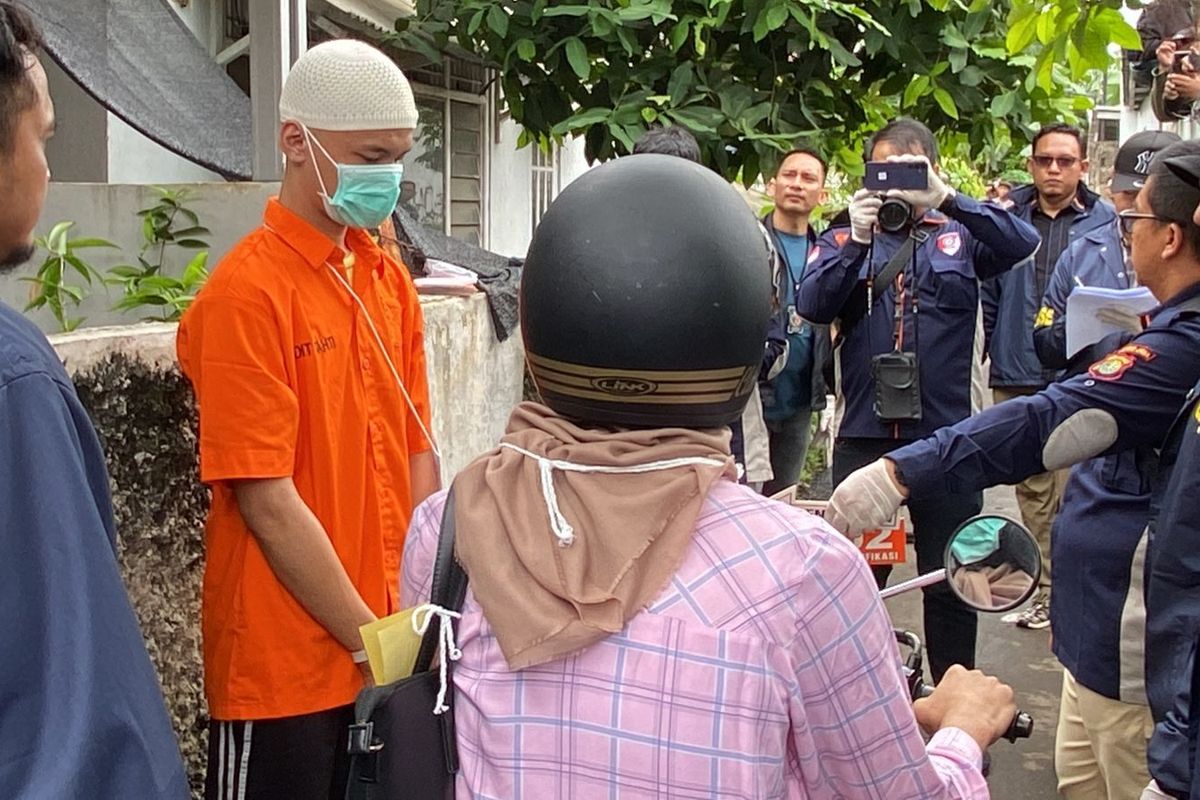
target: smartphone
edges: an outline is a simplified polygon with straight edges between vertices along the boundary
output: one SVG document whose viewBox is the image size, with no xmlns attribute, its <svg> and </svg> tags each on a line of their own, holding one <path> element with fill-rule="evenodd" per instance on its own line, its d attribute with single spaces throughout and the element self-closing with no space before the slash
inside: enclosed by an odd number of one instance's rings
<svg viewBox="0 0 1200 800">
<path fill-rule="evenodd" d="M 1193 53 L 1189 50 L 1174 53 L 1174 61 L 1172 71 L 1176 73 L 1183 72 L 1183 65 L 1188 62 L 1194 69 L 1196 66 L 1196 60 Z"/>
<path fill-rule="evenodd" d="M 885 191 L 891 189 L 924 190 L 928 188 L 928 168 L 926 163 L 918 162 L 873 161 L 867 163 L 864 188 L 873 191 Z"/>
</svg>

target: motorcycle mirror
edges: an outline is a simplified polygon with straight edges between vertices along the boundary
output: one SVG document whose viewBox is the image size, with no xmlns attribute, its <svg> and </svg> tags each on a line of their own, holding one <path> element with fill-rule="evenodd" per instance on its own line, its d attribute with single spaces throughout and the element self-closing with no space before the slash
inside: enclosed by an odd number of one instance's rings
<svg viewBox="0 0 1200 800">
<path fill-rule="evenodd" d="M 1008 611 L 1021 605 L 1036 591 L 1041 573 L 1041 558 L 1036 540 L 1022 524 L 1003 516 L 994 514 L 973 517 L 960 525 L 948 543 L 944 558 L 947 580 L 953 592 L 966 604 L 981 611 L 998 613 Z"/>
</svg>

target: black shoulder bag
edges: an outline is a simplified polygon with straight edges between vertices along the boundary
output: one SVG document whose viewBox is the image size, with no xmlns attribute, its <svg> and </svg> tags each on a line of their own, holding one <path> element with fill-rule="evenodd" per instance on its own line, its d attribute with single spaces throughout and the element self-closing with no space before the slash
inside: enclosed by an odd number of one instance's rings
<svg viewBox="0 0 1200 800">
<path fill-rule="evenodd" d="M 412 676 L 385 686 L 362 689 L 355 702 L 355 722 L 350 728 L 348 748 L 351 758 L 346 800 L 447 800 L 453 798 L 458 764 L 453 704 L 453 662 L 443 653 L 446 662 L 447 684 L 444 703 L 452 708 L 439 715 L 434 713 L 441 683 L 439 669 L 432 666 L 440 638 L 440 619 L 431 619 L 424 635 Z M 430 602 L 448 610 L 461 611 L 468 578 L 454 557 L 454 492 L 451 486 L 444 508 L 434 569 Z"/>
</svg>

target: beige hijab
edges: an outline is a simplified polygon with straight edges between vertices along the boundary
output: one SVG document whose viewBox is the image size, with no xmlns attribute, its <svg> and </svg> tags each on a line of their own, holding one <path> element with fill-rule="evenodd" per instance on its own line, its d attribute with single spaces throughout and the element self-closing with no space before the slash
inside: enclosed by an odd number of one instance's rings
<svg viewBox="0 0 1200 800">
<path fill-rule="evenodd" d="M 512 670 L 544 663 L 579 650 L 617 631 L 657 596 L 675 572 L 689 543 L 704 499 L 716 479 L 735 476 L 728 429 L 705 430 L 669 429 L 614 431 L 580 428 L 538 404 L 524 402 L 513 411 L 500 447 L 476 460 L 456 477 L 456 555 Z"/>
</svg>

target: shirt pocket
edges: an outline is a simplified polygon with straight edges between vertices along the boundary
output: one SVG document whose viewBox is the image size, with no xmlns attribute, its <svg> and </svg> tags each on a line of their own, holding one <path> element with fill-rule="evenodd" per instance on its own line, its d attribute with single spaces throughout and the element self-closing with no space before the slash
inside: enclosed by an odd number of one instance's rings
<svg viewBox="0 0 1200 800">
<path fill-rule="evenodd" d="M 1136 496 L 1150 494 L 1150 482 L 1138 465 L 1144 457 L 1136 450 L 1107 455 L 1103 458 L 1101 470 L 1101 479 L 1106 488 L 1121 495 Z"/>
<path fill-rule="evenodd" d="M 978 287 L 972 266 L 962 257 L 950 257 L 940 252 L 935 251 L 931 258 L 934 286 L 934 297 L 936 305 L 939 309 L 951 311 L 974 312 L 978 304 Z"/>
</svg>

